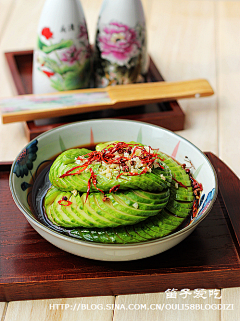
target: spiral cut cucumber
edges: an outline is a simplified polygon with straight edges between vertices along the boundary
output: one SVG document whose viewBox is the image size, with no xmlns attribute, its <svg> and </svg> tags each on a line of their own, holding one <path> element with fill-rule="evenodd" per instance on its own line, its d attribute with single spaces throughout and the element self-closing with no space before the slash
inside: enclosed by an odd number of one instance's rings
<svg viewBox="0 0 240 321">
<path fill-rule="evenodd" d="M 71 236 L 87 241 L 102 243 L 135 243 L 155 239 L 168 235 L 177 229 L 187 217 L 193 208 L 194 196 L 190 178 L 182 166 L 170 157 L 160 152 L 136 143 L 112 142 L 96 146 L 96 153 L 85 149 L 75 149 L 67 150 L 57 157 L 52 166 L 49 173 L 49 178 L 52 185 L 45 196 L 44 205 L 46 215 L 53 225 L 64 227 Z"/>
</svg>

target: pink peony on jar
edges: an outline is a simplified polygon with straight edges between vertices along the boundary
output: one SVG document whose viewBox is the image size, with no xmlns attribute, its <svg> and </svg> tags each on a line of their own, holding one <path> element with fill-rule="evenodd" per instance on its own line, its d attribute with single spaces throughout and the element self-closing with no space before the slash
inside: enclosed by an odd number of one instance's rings
<svg viewBox="0 0 240 321">
<path fill-rule="evenodd" d="M 99 16 L 95 41 L 94 60 L 95 81 L 96 87 L 104 87 L 110 85 L 124 84 L 136 82 L 141 79 L 141 75 L 147 71 L 147 51 L 146 30 L 145 19 L 141 0 L 118 0 L 112 1 L 108 0 L 104 0 L 102 6 Z"/>
<path fill-rule="evenodd" d="M 116 22 L 112 22 L 107 26 L 105 26 L 99 35 L 98 40 L 102 58 L 110 61 L 114 63 L 117 63 L 122 66 L 127 64 L 132 57 L 138 56 L 141 50 L 141 44 L 138 40 L 136 31 L 128 26 L 121 23 Z"/>
</svg>

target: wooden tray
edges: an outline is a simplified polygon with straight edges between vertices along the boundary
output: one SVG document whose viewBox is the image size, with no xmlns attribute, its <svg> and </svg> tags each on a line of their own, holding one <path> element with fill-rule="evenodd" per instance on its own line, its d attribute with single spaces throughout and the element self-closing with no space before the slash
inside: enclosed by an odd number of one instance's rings
<svg viewBox="0 0 240 321">
<path fill-rule="evenodd" d="M 1 254 L 0 259 L 0 300 L 5 301 L 29 299 L 36 299 L 66 297 L 114 295 L 140 293 L 150 293 L 164 291 L 169 288 L 182 289 L 211 288 L 215 289 L 240 286 L 240 226 L 239 197 L 240 187 L 239 180 L 227 166 L 211 153 L 206 153 L 216 170 L 219 182 L 219 194 L 212 210 L 207 218 L 203 220 L 190 236 L 173 248 L 165 252 L 150 258 L 128 262 L 106 262 L 90 260 L 69 254 L 55 247 L 43 239 L 29 224 L 22 213 L 17 208 L 11 196 L 8 184 L 9 174 L 11 163 L 0 163 L 0 186 L 1 208 L 0 241 Z"/>
<path fill-rule="evenodd" d="M 161 126 L 173 131 L 182 130 L 184 127 L 185 116 L 177 101 L 173 101 L 171 102 L 167 102 L 147 105 L 117 110 L 110 109 L 97 112 L 93 112 L 64 117 L 54 118 L 37 121 L 30 121 L 25 123 L 25 129 L 28 140 L 32 140 L 41 133 L 58 126 L 71 122 L 81 120 L 104 118 L 116 118 L 136 120 L 142 121 Z M 19 95 L 32 93 L 32 69 L 33 51 L 20 51 L 16 52 L 7 52 L 5 54 L 17 92 Z M 151 58 L 150 59 L 150 64 L 148 73 L 145 80 L 147 82 L 164 81 L 162 77 Z"/>
</svg>

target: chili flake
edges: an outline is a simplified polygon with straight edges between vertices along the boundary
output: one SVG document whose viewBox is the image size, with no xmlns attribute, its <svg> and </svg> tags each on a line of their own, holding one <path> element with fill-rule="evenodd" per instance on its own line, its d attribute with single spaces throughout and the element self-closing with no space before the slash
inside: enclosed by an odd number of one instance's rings
<svg viewBox="0 0 240 321">
<path fill-rule="evenodd" d="M 61 200 L 58 201 L 58 204 L 64 206 L 69 206 L 73 203 L 72 202 L 68 200 L 66 196 L 63 196 Z"/>
<path fill-rule="evenodd" d="M 110 187 L 109 193 L 111 193 L 115 192 L 120 188 L 120 184 L 119 184 L 117 185 L 116 185 L 111 188 Z"/>
<path fill-rule="evenodd" d="M 129 143 L 121 142 L 111 143 L 105 148 L 101 151 L 93 151 L 83 156 L 79 156 L 76 160 L 77 165 L 59 177 L 62 178 L 72 175 L 76 175 L 80 174 L 84 171 L 89 169 L 89 165 L 100 164 L 99 172 L 106 175 L 110 180 L 115 173 L 117 179 L 122 175 L 132 176 L 139 175 L 143 174 L 149 171 L 150 172 L 152 167 L 159 167 L 164 170 L 164 167 L 158 162 L 162 160 L 160 156 L 157 152 L 158 151 L 153 149 L 149 146 L 143 146 Z M 95 181 L 93 178 L 93 185 Z"/>
</svg>

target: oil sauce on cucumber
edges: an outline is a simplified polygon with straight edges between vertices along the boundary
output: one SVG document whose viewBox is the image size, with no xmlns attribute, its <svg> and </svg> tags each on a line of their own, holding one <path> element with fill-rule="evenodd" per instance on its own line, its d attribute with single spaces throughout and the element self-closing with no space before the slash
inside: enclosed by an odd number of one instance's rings
<svg viewBox="0 0 240 321">
<path fill-rule="evenodd" d="M 31 211 L 34 215 L 40 222 L 46 226 L 51 228 L 58 232 L 65 233 L 63 234 L 68 234 L 68 230 L 53 224 L 51 222 L 47 217 L 45 213 L 44 205 L 44 198 L 47 192 L 51 185 L 48 177 L 50 168 L 53 162 L 62 152 L 60 152 L 43 164 L 33 176 L 35 179 L 32 178 L 30 182 L 31 187 L 28 189 L 28 193 L 29 197 L 28 199 Z M 89 144 L 87 145 L 74 147 L 77 148 L 85 148 L 90 150 L 94 150 L 97 144 Z"/>
<path fill-rule="evenodd" d="M 45 213 L 44 205 L 44 199 L 47 192 L 51 185 L 48 177 L 50 168 L 53 162 L 61 153 L 59 153 L 43 165 L 41 167 L 39 171 L 35 176 L 35 180 L 31 182 L 32 186 L 31 190 L 29 190 L 31 197 L 29 197 L 30 201 L 30 207 L 32 212 L 35 216 L 41 223 L 57 232 L 62 233 L 68 235 L 72 228 L 67 228 L 59 227 L 51 222 L 47 217 Z M 172 233 L 180 230 L 188 225 L 193 215 L 192 209 L 191 211 L 185 220 Z M 97 144 L 91 144 L 87 145 L 74 147 L 77 148 L 84 148 L 94 151 Z M 183 165 L 176 161 L 184 169 Z M 70 236 L 74 237 L 73 235 Z"/>
</svg>

